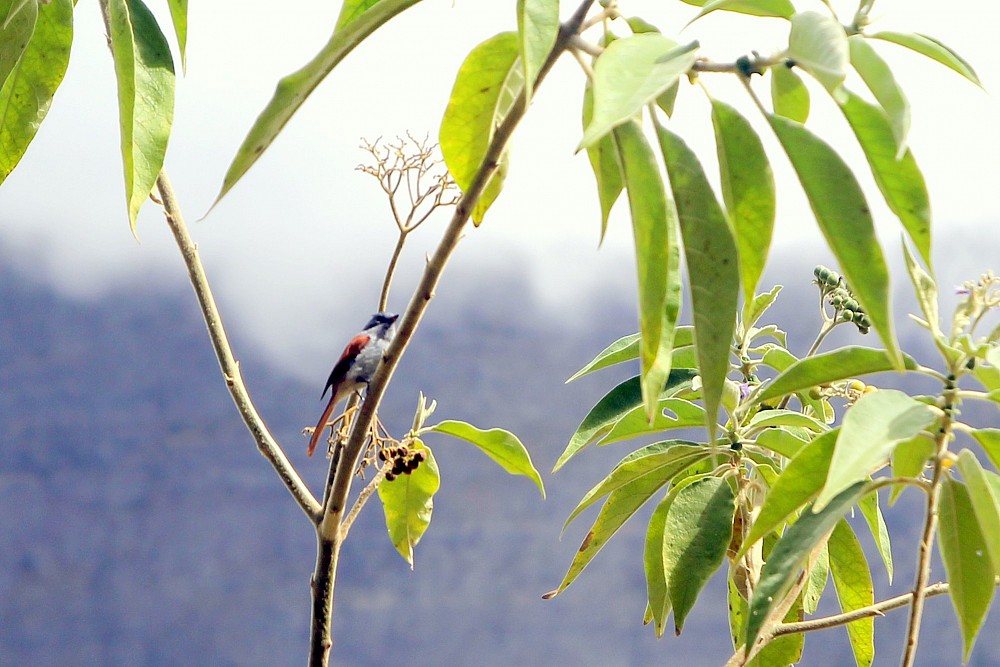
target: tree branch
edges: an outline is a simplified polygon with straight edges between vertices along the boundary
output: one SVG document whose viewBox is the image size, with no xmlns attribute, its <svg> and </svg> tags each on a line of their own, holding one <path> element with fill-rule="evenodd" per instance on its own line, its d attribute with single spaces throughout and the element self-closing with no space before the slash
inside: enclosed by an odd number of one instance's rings
<svg viewBox="0 0 1000 667">
<path fill-rule="evenodd" d="M 208 331 L 209 336 L 228 389 L 243 420 L 254 439 L 260 452 L 271 464 L 299 506 L 315 524 L 321 517 L 321 507 L 273 437 L 254 406 L 241 376 L 239 365 L 234 356 L 195 244 L 188 233 L 184 218 L 165 170 L 160 172 L 156 184 L 161 200 L 166 219 L 187 267 L 190 280 L 198 300 Z"/>
</svg>

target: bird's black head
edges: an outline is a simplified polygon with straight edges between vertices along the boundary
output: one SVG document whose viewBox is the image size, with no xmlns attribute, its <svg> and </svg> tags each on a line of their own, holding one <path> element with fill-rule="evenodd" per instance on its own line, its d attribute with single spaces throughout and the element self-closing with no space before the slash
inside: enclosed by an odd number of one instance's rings
<svg viewBox="0 0 1000 667">
<path fill-rule="evenodd" d="M 395 322 L 399 314 L 395 314 L 383 312 L 378 312 L 373 315 L 363 329 L 366 330 L 378 326 L 388 326 Z"/>
</svg>

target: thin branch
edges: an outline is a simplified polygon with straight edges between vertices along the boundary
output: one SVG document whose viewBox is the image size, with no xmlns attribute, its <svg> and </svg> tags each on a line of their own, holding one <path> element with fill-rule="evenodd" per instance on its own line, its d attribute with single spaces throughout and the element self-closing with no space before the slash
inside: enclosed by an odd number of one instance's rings
<svg viewBox="0 0 1000 667">
<path fill-rule="evenodd" d="M 378 311 L 382 312 L 386 310 L 388 301 L 389 291 L 399 258 L 404 247 L 408 232 L 402 230 L 398 237 L 394 250 L 387 268 L 379 300 Z"/>
<path fill-rule="evenodd" d="M 348 533 L 355 520 L 372 494 L 376 491 L 378 487 L 385 478 L 385 466 L 379 468 L 376 474 L 366 486 L 359 494 L 349 513 L 346 515 L 341 524 L 340 535 L 341 540 L 346 539 Z"/>
<path fill-rule="evenodd" d="M 321 517 L 321 507 L 273 437 L 254 406 L 241 376 L 239 365 L 234 356 L 195 244 L 190 237 L 179 205 L 166 172 L 161 170 L 157 180 L 157 185 L 167 222 L 184 259 L 194 291 L 198 299 L 212 345 L 230 393 L 243 420 L 253 437 L 259 450 L 272 465 L 298 505 L 313 522 L 317 523 Z"/>
</svg>

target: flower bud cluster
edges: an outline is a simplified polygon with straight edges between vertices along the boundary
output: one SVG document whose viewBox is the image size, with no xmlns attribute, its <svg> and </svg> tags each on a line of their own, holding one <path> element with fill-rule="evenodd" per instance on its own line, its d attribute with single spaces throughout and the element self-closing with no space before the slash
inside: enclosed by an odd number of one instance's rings
<svg viewBox="0 0 1000 667">
<path fill-rule="evenodd" d="M 404 446 L 398 447 L 386 448 L 379 450 L 378 456 L 380 460 L 391 463 L 391 467 L 385 474 L 386 481 L 391 482 L 401 475 L 408 475 L 418 468 L 419 464 L 426 459 L 426 453 L 421 450 L 412 451 Z"/>
<path fill-rule="evenodd" d="M 854 323 L 862 334 L 866 334 L 870 331 L 871 323 L 867 315 L 850 290 L 843 278 L 839 274 L 824 266 L 819 265 L 814 268 L 814 276 L 827 302 L 831 304 L 836 312 L 834 316 L 838 321 Z"/>
</svg>

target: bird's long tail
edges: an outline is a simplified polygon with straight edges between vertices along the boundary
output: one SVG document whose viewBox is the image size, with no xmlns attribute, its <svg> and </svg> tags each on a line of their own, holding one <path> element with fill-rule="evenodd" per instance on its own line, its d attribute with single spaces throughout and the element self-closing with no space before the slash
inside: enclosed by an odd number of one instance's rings
<svg viewBox="0 0 1000 667">
<path fill-rule="evenodd" d="M 310 440 L 307 451 L 307 455 L 311 457 L 315 450 L 318 442 L 323 433 L 336 404 L 339 398 L 336 391 L 332 396 L 316 426 Z"/>
</svg>

